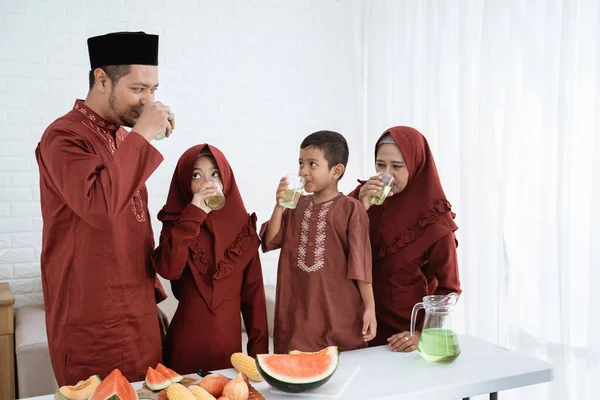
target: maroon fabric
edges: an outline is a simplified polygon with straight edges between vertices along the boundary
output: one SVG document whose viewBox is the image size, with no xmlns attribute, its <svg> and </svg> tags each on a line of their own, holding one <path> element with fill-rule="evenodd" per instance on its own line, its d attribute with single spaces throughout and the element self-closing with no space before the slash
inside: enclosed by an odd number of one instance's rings
<svg viewBox="0 0 600 400">
<path fill-rule="evenodd" d="M 368 217 L 363 206 L 356 200 L 341 194 L 331 200 L 323 203 L 315 203 L 312 195 L 302 196 L 296 208 L 284 210 L 281 229 L 268 246 L 263 245 L 263 252 L 281 248 L 278 265 L 277 286 L 273 340 L 275 353 L 285 353 L 295 350 L 315 352 L 328 346 L 337 346 L 342 351 L 366 347 L 362 333 L 364 306 L 356 281 L 371 283 L 371 253 L 368 229 Z M 261 235 L 266 235 L 268 222 L 261 227 Z"/>
<path fill-rule="evenodd" d="M 51 124 L 44 133 L 36 150 L 36 156 L 39 167 L 43 233 L 41 267 L 49 349 L 53 368 L 59 386 L 72 385 L 95 374 L 105 377 L 116 367 L 132 382 L 144 378 L 148 365 L 155 365 L 161 361 L 161 341 L 155 301 L 165 297 L 155 298 L 162 290 L 153 271 L 150 258 L 154 245 L 151 223 L 148 213 L 145 182 L 162 161 L 161 154 L 143 138 L 103 119 L 78 100 L 71 111 Z"/>
<path fill-rule="evenodd" d="M 211 370 L 231 367 L 229 358 L 232 353 L 241 351 L 241 311 L 247 330 L 249 339 L 247 351 L 252 355 L 268 352 L 268 337 L 266 307 L 261 265 L 257 250 L 260 244 L 256 229 L 256 216 L 247 213 L 230 166 L 225 157 L 217 148 L 209 145 L 197 145 L 186 151 L 181 157 L 174 172 L 167 202 L 157 216 L 163 223 L 159 246 L 153 254 L 153 264 L 156 271 L 165 278 L 171 280 L 173 292 L 179 301 L 178 307 L 167 333 L 163 350 L 165 364 L 182 374 L 195 372 L 199 368 Z M 220 171 L 226 203 L 222 209 L 206 213 L 191 203 L 193 197 L 191 186 L 194 164 L 198 156 L 207 146 L 214 157 Z"/>
<path fill-rule="evenodd" d="M 385 344 L 388 336 L 410 329 L 410 316 L 413 305 L 429 294 L 442 294 L 454 291 L 460 293 L 460 288 L 454 231 L 458 229 L 454 221 L 454 215 L 444 193 L 433 157 L 426 139 L 422 134 L 413 128 L 398 126 L 386 130 L 382 136 L 389 133 L 402 153 L 409 172 L 408 184 L 403 191 L 385 200 L 381 206 L 372 206 L 368 211 L 370 222 L 370 236 L 373 249 L 373 285 L 378 323 L 378 335 L 369 345 Z M 363 181 L 350 195 L 357 198 Z"/>
</svg>

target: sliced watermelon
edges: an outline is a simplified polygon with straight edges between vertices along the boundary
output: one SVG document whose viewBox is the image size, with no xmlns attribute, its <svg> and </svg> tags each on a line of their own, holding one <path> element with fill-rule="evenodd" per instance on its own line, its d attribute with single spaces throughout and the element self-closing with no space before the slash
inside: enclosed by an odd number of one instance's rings
<svg viewBox="0 0 600 400">
<path fill-rule="evenodd" d="M 145 380 L 145 383 L 148 388 L 153 391 L 159 391 L 164 389 L 168 387 L 172 382 L 167 378 L 161 374 L 151 367 L 148 367 L 148 369 Z"/>
<path fill-rule="evenodd" d="M 136 392 L 133 387 L 117 368 L 115 369 L 105 378 L 95 390 L 89 399 L 92 400 L 137 400 L 138 398 Z"/>
<path fill-rule="evenodd" d="M 176 372 L 159 363 L 156 368 L 156 371 L 166 378 L 170 380 L 173 383 L 177 383 L 182 381 L 183 377 Z"/>
<path fill-rule="evenodd" d="M 337 347 L 331 346 L 323 351 L 315 353 L 307 353 L 297 352 L 290 354 L 262 354 L 257 356 L 256 361 L 258 371 L 268 384 L 277 389 L 285 392 L 294 393 L 299 393 L 318 388 L 324 384 L 329 380 L 336 370 L 339 362 L 339 357 Z"/>
</svg>

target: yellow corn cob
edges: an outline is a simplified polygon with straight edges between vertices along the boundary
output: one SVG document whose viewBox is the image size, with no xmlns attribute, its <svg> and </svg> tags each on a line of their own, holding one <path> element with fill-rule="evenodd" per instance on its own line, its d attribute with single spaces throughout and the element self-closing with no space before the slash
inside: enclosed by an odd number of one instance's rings
<svg viewBox="0 0 600 400">
<path fill-rule="evenodd" d="M 168 400 L 196 400 L 196 398 L 191 391 L 184 386 L 178 383 L 172 383 L 167 389 L 167 394 Z"/>
<path fill-rule="evenodd" d="M 202 387 L 195 385 L 193 385 L 188 387 L 189 390 L 197 400 L 216 400 L 216 398 Z"/>
<path fill-rule="evenodd" d="M 257 382 L 262 381 L 262 379 L 258 372 L 256 365 L 255 359 L 243 353 L 240 352 L 232 354 L 230 360 L 234 368 L 235 368 L 240 372 L 247 376 L 251 380 Z"/>
</svg>

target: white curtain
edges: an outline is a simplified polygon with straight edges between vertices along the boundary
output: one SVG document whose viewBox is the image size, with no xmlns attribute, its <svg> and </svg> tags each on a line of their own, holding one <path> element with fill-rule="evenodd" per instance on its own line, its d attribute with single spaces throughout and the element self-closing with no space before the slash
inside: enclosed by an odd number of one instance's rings
<svg viewBox="0 0 600 400">
<path fill-rule="evenodd" d="M 554 364 L 554 382 L 501 394 L 503 399 L 600 399 L 600 305 L 594 304 L 600 297 L 594 288 L 600 281 L 600 11 L 598 0 L 365 0 L 358 29 L 361 34 L 364 130 L 363 172 L 373 172 L 373 146 L 378 135 L 392 125 L 410 125 L 420 130 L 430 141 L 447 195 L 457 214 L 461 276 L 464 293 L 454 320 L 461 331 L 512 349 L 523 351 Z"/>
</svg>

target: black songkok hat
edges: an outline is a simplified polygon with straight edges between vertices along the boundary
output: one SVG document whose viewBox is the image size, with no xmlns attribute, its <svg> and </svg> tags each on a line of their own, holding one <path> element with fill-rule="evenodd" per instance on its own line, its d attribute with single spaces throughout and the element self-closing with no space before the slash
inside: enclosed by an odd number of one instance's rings
<svg viewBox="0 0 600 400">
<path fill-rule="evenodd" d="M 110 65 L 158 65 L 158 45 L 159 39 L 158 35 L 151 34 L 147 34 L 143 32 L 117 32 L 104 35 L 92 37 L 87 40 L 91 67 L 92 71 L 99 67 Z"/>
</svg>

